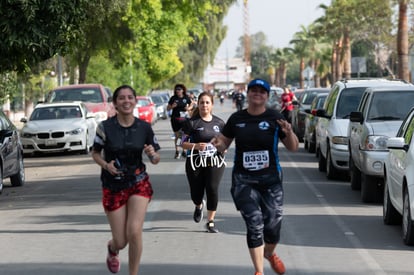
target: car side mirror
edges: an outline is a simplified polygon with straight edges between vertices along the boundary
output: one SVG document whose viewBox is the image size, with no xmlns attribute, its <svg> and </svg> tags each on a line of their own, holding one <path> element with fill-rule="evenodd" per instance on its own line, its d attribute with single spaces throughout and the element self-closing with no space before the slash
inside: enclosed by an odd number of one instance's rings
<svg viewBox="0 0 414 275">
<path fill-rule="evenodd" d="M 363 118 L 364 120 L 362 112 L 354 111 L 353 110 L 350 114 L 350 121 L 353 122 L 357 122 L 361 124 L 363 123 Z"/>
<path fill-rule="evenodd" d="M 400 137 L 391 137 L 393 138 L 389 138 L 386 142 L 386 145 L 388 149 L 401 149 L 405 151 L 408 151 L 409 147 L 409 145 L 405 143 L 405 142 L 404 138 Z"/>
<path fill-rule="evenodd" d="M 28 118 L 24 117 L 20 119 L 20 122 L 25 123 L 27 123 L 27 119 Z"/>
<path fill-rule="evenodd" d="M 322 109 L 317 109 L 314 115 L 318 117 L 322 117 L 324 118 L 331 119 L 331 116 L 326 114 L 326 110 Z"/>
</svg>

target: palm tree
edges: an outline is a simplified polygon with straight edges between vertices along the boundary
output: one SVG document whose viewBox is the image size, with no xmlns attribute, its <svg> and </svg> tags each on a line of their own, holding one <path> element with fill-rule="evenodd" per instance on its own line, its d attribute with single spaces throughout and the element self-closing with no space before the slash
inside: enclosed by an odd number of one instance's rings
<svg viewBox="0 0 414 275">
<path fill-rule="evenodd" d="M 305 68 L 305 60 L 309 60 L 309 53 L 310 49 L 309 44 L 310 36 L 307 29 L 302 25 L 302 27 L 301 25 L 302 30 L 294 34 L 294 38 L 289 42 L 294 45 L 293 50 L 295 55 L 300 58 L 299 67 L 299 82 L 300 88 L 304 88 L 305 84 L 304 86 L 305 80 L 304 82 L 303 72 Z"/>
<path fill-rule="evenodd" d="M 408 4 L 409 0 L 399 0 L 398 26 L 397 44 L 398 62 L 398 74 L 399 78 L 404 80 L 409 81 L 408 55 L 409 46 L 408 45 L 408 21 L 407 12 Z"/>
</svg>

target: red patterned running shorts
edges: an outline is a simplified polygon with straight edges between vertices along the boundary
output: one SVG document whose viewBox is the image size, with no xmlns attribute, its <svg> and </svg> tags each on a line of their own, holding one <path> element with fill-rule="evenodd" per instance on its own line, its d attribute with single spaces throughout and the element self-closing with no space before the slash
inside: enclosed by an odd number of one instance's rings
<svg viewBox="0 0 414 275">
<path fill-rule="evenodd" d="M 113 211 L 121 207 L 126 204 L 130 196 L 137 195 L 142 196 L 146 198 L 151 199 L 153 194 L 153 190 L 150 182 L 149 181 L 149 176 L 147 175 L 144 179 L 132 186 L 128 188 L 116 192 L 111 190 L 107 188 L 103 188 L 103 196 L 102 201 L 105 211 Z"/>
</svg>

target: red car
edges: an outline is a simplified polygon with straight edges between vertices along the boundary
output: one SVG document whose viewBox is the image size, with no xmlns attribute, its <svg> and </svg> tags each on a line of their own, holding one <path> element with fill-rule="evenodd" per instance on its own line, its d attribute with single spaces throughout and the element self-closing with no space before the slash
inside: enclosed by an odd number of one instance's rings
<svg viewBox="0 0 414 275">
<path fill-rule="evenodd" d="M 105 120 L 109 117 L 113 116 L 116 112 L 113 106 L 112 101 L 112 95 L 109 89 L 100 84 L 77 84 L 75 85 L 70 85 L 58 87 L 51 91 L 49 93 L 46 100 L 49 103 L 57 102 L 74 101 L 80 101 L 84 102 L 89 112 L 94 113 L 98 122 Z"/>
<path fill-rule="evenodd" d="M 134 111 L 134 115 L 140 119 L 145 121 L 153 125 L 155 122 L 157 118 L 157 112 L 156 114 L 155 104 L 154 104 L 149 96 L 137 96 L 137 102 L 136 107 Z"/>
</svg>

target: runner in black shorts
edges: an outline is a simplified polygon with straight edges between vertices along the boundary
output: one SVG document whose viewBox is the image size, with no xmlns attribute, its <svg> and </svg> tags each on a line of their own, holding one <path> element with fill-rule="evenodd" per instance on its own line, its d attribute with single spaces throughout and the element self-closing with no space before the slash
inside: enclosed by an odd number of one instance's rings
<svg viewBox="0 0 414 275">
<path fill-rule="evenodd" d="M 216 148 L 210 143 L 211 139 L 219 134 L 224 126 L 224 121 L 216 116 L 212 115 L 213 101 L 213 95 L 207 92 L 199 94 L 197 106 L 191 118 L 184 124 L 183 129 L 184 134 L 182 147 L 187 150 L 186 173 L 190 188 L 191 198 L 195 206 L 193 217 L 194 221 L 198 223 L 202 220 L 204 203 L 203 201 L 204 193 L 206 193 L 207 203 L 207 222 L 206 226 L 207 232 L 213 233 L 217 233 L 218 230 L 215 225 L 214 220 L 218 203 L 218 188 L 225 169 L 224 157 L 221 153 L 217 152 Z"/>
<path fill-rule="evenodd" d="M 247 230 L 247 243 L 253 264 L 257 275 L 263 275 L 263 257 L 269 260 L 272 268 L 277 274 L 284 274 L 285 270 L 284 264 L 274 251 L 280 239 L 283 200 L 282 171 L 279 163 L 278 150 L 278 143 L 280 139 L 288 150 L 295 152 L 298 148 L 298 140 L 290 125 L 278 111 L 265 108 L 269 96 L 270 86 L 265 80 L 255 79 L 249 83 L 247 95 L 249 104 L 247 109 L 232 114 L 220 135 L 211 141 L 219 151 L 227 150 L 234 138 L 236 146 L 234 166 L 232 176 L 232 183 L 231 192 L 235 205 L 240 212 L 245 222 Z"/>
<path fill-rule="evenodd" d="M 168 111 L 172 110 L 171 117 L 171 126 L 174 133 L 175 158 L 179 160 L 181 156 L 185 157 L 185 150 L 180 154 L 179 150 L 179 146 L 181 142 L 182 134 L 182 128 L 184 123 L 188 118 L 188 111 L 192 109 L 193 103 L 191 99 L 186 94 L 187 90 L 184 84 L 176 84 L 174 88 L 174 94 L 169 100 L 167 107 Z"/>
</svg>

